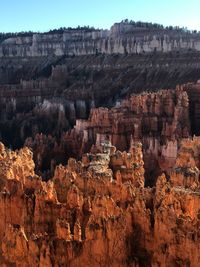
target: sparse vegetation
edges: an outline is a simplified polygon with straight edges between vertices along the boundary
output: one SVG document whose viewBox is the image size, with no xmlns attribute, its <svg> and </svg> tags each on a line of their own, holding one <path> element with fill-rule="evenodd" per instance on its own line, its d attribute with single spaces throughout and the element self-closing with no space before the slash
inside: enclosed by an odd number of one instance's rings
<svg viewBox="0 0 200 267">
<path fill-rule="evenodd" d="M 35 33 L 31 31 L 27 31 L 29 32 L 24 32 L 10 33 L 12 32 L 6 33 L 0 33 L 0 43 L 5 40 L 12 37 L 23 37 L 27 36 L 25 37 L 31 36 Z"/>
<path fill-rule="evenodd" d="M 134 27 L 143 28 L 152 29 L 165 30 L 176 31 L 182 33 L 200 33 L 196 31 L 198 30 L 188 30 L 187 27 L 171 26 L 165 26 L 161 24 L 149 22 L 145 22 L 139 21 L 136 22 L 132 20 L 124 19 L 126 20 L 122 20 L 122 23 L 130 24 L 136 26 Z"/>
<path fill-rule="evenodd" d="M 145 22 L 139 21 L 136 22 L 132 20 L 125 19 L 121 21 L 124 23 L 134 25 L 134 26 L 139 28 L 154 29 L 162 30 L 175 31 L 181 33 L 191 33 L 195 34 L 200 33 L 196 30 L 189 30 L 185 27 L 173 26 L 166 26 L 166 27 L 161 24 L 149 22 Z M 77 30 L 89 32 L 94 31 L 95 29 L 94 27 L 89 25 L 87 26 L 78 26 L 74 28 L 72 27 L 61 27 L 57 29 L 52 29 L 44 33 L 49 34 L 62 34 L 66 31 L 72 31 Z M 35 33 L 39 33 L 40 32 L 26 31 L 21 31 L 23 32 L 19 32 L 11 33 L 12 32 L 4 33 L 0 33 L 0 43 L 6 39 L 13 37 L 26 37 L 31 36 Z M 100 29 L 96 29 L 97 31 L 98 30 Z"/>
<path fill-rule="evenodd" d="M 86 26 L 79 26 L 75 28 L 70 27 L 66 28 L 67 27 L 61 27 L 57 29 L 50 30 L 44 33 L 51 34 L 61 34 L 65 32 L 66 31 L 78 30 L 83 31 L 88 31 L 86 32 L 94 31 L 95 29 L 94 27 Z M 12 37 L 27 37 L 31 36 L 35 33 L 39 33 L 40 32 L 26 31 L 21 31 L 23 32 L 19 32 L 11 33 L 12 32 L 6 33 L 0 33 L 0 43 L 5 40 Z"/>
</svg>

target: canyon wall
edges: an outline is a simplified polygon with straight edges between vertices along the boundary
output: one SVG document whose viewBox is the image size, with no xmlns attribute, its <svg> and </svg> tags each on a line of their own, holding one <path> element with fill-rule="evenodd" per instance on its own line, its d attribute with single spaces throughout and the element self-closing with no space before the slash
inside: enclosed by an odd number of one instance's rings
<svg viewBox="0 0 200 267">
<path fill-rule="evenodd" d="M 171 30 L 151 28 L 139 28 L 124 22 L 119 23 L 115 23 L 110 30 L 106 30 L 76 29 L 66 30 L 61 34 L 46 33 L 46 34 L 39 33 L 26 37 L 11 37 L 3 41 L 0 45 L 0 57 L 36 57 L 47 56 L 51 54 L 58 56 L 67 55 L 88 55 L 100 53 L 111 54 L 115 53 L 118 54 L 131 54 L 155 52 L 167 52 L 185 50 L 191 49 L 192 50 L 200 51 L 200 34 L 196 33 L 180 32 L 175 30 Z"/>
<path fill-rule="evenodd" d="M 71 130 L 62 134 L 58 144 L 55 140 L 53 141 L 52 136 L 38 135 L 34 138 L 28 138 L 25 144 L 32 148 L 35 156 L 36 168 L 42 166 L 42 162 L 48 162 L 50 168 L 56 159 L 57 154 L 59 149 L 60 155 L 71 156 L 78 158 L 84 153 L 89 151 L 93 145 L 99 145 L 104 141 L 108 140 L 121 151 L 126 151 L 130 148 L 131 140 L 136 141 L 141 141 L 143 145 L 143 149 L 146 175 L 146 184 L 153 185 L 157 176 L 165 170 L 167 174 L 176 161 L 179 140 L 189 137 L 191 133 L 190 129 L 189 106 L 187 93 L 180 85 L 174 90 L 163 90 L 156 93 L 145 93 L 138 95 L 134 95 L 117 103 L 116 106 L 110 109 L 106 108 L 95 108 L 91 109 L 90 115 L 88 120 L 76 120 L 76 126 Z M 52 154 L 52 160 L 48 157 Z"/>
<path fill-rule="evenodd" d="M 24 144 L 31 148 L 34 153 L 34 160 L 36 164 L 36 171 L 41 175 L 46 174 L 42 177 L 52 177 L 55 166 L 60 162 L 65 163 L 70 156 L 80 158 L 82 154 L 89 151 L 93 145 L 98 145 L 105 140 L 109 140 L 119 149 L 123 151 L 129 149 L 131 140 L 137 141 L 141 141 L 143 145 L 144 160 L 146 173 L 146 181 L 147 185 L 154 185 L 156 181 L 156 177 L 163 172 L 168 175 L 175 162 L 179 145 L 182 138 L 190 137 L 195 134 L 198 135 L 199 127 L 199 115 L 198 111 L 199 87 L 199 82 L 186 84 L 182 86 L 177 86 L 176 90 L 163 90 L 156 93 L 145 93 L 128 97 L 122 101 L 118 101 L 115 107 L 111 108 L 92 108 L 88 119 L 80 119 L 76 120 L 75 127 L 69 131 L 61 131 L 66 123 L 65 115 L 61 111 L 55 115 L 57 119 L 56 127 L 52 129 L 52 132 L 47 134 L 34 132 L 34 130 L 26 140 Z M 48 117 L 49 123 L 51 120 L 51 113 L 56 111 L 59 105 L 50 105 L 52 110 L 48 108 L 48 102 L 37 109 L 36 114 L 43 114 L 44 122 Z M 60 136 L 55 134 L 61 130 Z M 84 107 L 80 113 L 84 114 Z M 35 124 L 39 125 L 36 119 Z M 194 128 L 194 121 L 196 125 Z"/>
<path fill-rule="evenodd" d="M 115 107 L 111 108 L 92 108 L 88 120 L 78 119 L 74 128 L 67 132 L 63 131 L 60 137 L 56 137 L 53 133 L 48 135 L 42 134 L 36 134 L 26 139 L 25 145 L 29 146 L 34 153 L 34 160 L 36 164 L 36 171 L 42 176 L 45 172 L 44 178 L 52 176 L 55 167 L 59 162 L 66 163 L 67 158 L 71 156 L 78 158 L 83 154 L 91 149 L 93 145 L 99 145 L 106 140 L 110 140 L 120 151 L 128 150 L 132 140 L 142 142 L 143 148 L 146 185 L 155 185 L 157 177 L 163 172 L 168 175 L 175 163 L 177 155 L 178 148 L 182 139 L 192 136 L 194 134 L 198 135 L 199 115 L 197 106 L 198 102 L 199 83 L 194 84 L 190 83 L 182 86 L 177 86 L 176 90 L 163 90 L 156 93 L 145 93 L 128 97 L 122 101 L 118 101 Z M 192 127 L 196 121 L 196 128 Z"/>
<path fill-rule="evenodd" d="M 129 149 L 131 137 L 135 140 L 139 140 L 143 143 L 143 147 L 146 176 L 146 184 L 153 185 L 157 176 L 163 171 L 168 172 L 174 164 L 180 139 L 190 136 L 194 134 L 198 135 L 199 124 L 198 101 L 199 83 L 191 83 L 179 86 L 174 90 L 163 90 L 156 93 L 145 93 L 128 97 L 123 100 L 118 99 L 114 108 L 93 108 L 97 103 L 91 99 L 86 101 L 87 97 L 79 94 L 79 100 L 76 100 L 75 94 L 78 94 L 78 90 L 69 94 L 66 99 L 61 99 L 57 97 L 52 98 L 51 94 L 45 96 L 45 89 L 48 84 L 55 83 L 54 76 L 58 77 L 59 72 L 53 72 L 51 79 L 45 79 L 39 83 L 36 81 L 26 82 L 22 81 L 21 85 L 24 89 L 26 97 L 20 97 L 16 94 L 13 98 L 10 98 L 12 90 L 5 90 L 6 97 L 1 97 L 1 138 L 6 141 L 7 145 L 13 144 L 21 147 L 24 143 L 33 149 L 37 173 L 43 176 L 43 178 L 52 176 L 56 164 L 65 163 L 70 156 L 79 157 L 84 153 L 89 151 L 92 145 L 102 143 L 100 141 L 109 140 L 119 149 L 123 151 Z M 34 92 L 38 91 L 37 86 L 41 87 L 41 96 L 35 97 L 30 95 L 29 87 L 32 87 Z M 15 132 L 14 139 L 12 134 L 13 128 Z M 55 91 L 53 86 L 51 92 Z M 30 98 L 30 105 L 27 103 Z M 23 91 L 19 89 L 21 95 Z"/>
<path fill-rule="evenodd" d="M 156 91 L 160 88 L 175 88 L 178 83 L 182 84 L 191 80 L 197 80 L 200 76 L 200 55 L 195 53 L 168 54 L 158 56 L 150 55 L 109 55 L 69 57 L 26 58 L 1 59 L 0 65 L 0 138 L 6 145 L 15 148 L 21 147 L 27 137 L 34 137 L 36 133 L 50 134 L 58 137 L 65 131 L 71 128 L 75 125 L 77 119 L 88 119 L 91 108 L 100 106 L 109 107 L 113 106 L 126 96 L 144 91 Z M 199 85 L 192 85 L 196 94 L 198 94 L 196 89 Z M 195 133 L 198 128 L 192 127 Z M 15 131 L 15 139 L 11 134 Z M 198 97 L 192 97 L 197 101 Z"/>
<path fill-rule="evenodd" d="M 120 102 L 125 97 L 136 93 L 157 91 L 163 88 L 175 88 L 177 84 L 182 84 L 198 80 L 200 76 L 200 54 L 191 42 L 197 42 L 200 34 L 174 30 L 150 28 L 141 28 L 124 22 L 113 25 L 109 31 L 82 29 L 67 30 L 62 34 L 38 34 L 27 37 L 13 37 L 0 43 L 0 50 L 5 50 L 0 62 L 0 140 L 11 148 L 21 148 L 27 137 L 34 137 L 38 134 L 52 135 L 55 139 L 60 139 L 64 132 L 72 128 L 78 119 L 88 119 L 91 109 L 95 107 L 111 107 Z M 192 134 L 198 133 L 199 120 L 197 116 L 198 110 L 198 90 L 194 88 L 187 92 L 193 104 L 189 108 L 191 116 L 196 118 L 191 123 Z M 150 53 L 136 53 L 132 46 L 144 45 L 144 42 L 148 43 Z M 64 50 L 65 44 L 76 50 L 72 53 L 64 52 L 60 53 L 54 52 L 62 46 Z M 105 53 L 101 53 L 100 48 L 96 48 L 96 43 L 105 41 Z M 173 50 L 166 49 L 162 46 L 169 41 Z M 92 47 L 87 49 L 86 42 L 93 42 Z M 29 53 L 34 46 L 33 55 Z M 13 132 L 16 133 L 13 139 Z M 16 50 L 21 52 L 11 52 Z M 166 51 L 164 54 L 161 50 Z"/>
<path fill-rule="evenodd" d="M 25 37 L 12 37 L 0 42 L 0 140 L 7 145 L 0 144 L 0 266 L 5 267 L 81 266 L 130 267 L 197 267 L 200 260 L 200 178 L 200 140 L 198 136 L 200 132 L 200 34 L 177 30 L 164 29 L 152 27 L 138 27 L 125 21 L 113 25 L 110 30 L 85 29 L 81 28 L 64 30 L 62 34 L 47 33 L 35 34 Z"/>
</svg>

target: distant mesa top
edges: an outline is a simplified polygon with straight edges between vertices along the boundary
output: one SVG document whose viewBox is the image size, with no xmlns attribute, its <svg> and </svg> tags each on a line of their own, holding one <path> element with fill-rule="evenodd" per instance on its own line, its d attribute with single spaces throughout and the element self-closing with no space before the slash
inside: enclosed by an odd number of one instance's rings
<svg viewBox="0 0 200 267">
<path fill-rule="evenodd" d="M 195 31 L 191 32 L 187 31 L 187 30 L 174 27 L 163 27 L 162 25 L 149 23 L 135 22 L 125 20 L 119 23 L 115 23 L 110 30 L 103 30 L 86 27 L 79 27 L 75 29 L 67 28 L 62 28 L 59 30 L 54 30 L 47 33 L 29 33 L 5 35 L 4 38 L 0 38 L 0 57 L 36 57 L 52 55 L 59 56 L 67 55 L 71 56 L 76 55 L 93 55 L 102 53 L 107 54 L 134 54 L 147 53 L 179 51 L 186 51 L 191 50 L 200 51 L 200 34 Z"/>
</svg>

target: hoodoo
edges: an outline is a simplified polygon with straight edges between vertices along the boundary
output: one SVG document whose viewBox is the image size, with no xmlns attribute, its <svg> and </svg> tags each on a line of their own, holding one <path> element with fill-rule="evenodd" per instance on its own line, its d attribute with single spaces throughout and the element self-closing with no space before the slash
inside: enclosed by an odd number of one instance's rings
<svg viewBox="0 0 200 267">
<path fill-rule="evenodd" d="M 200 122 L 200 34 L 183 29 L 163 26 L 158 24 L 136 22 L 126 20 L 115 24 L 108 30 L 101 30 L 88 27 L 64 28 L 43 33 L 0 34 L 0 266 L 5 267 L 94 267 L 198 267 L 200 259 Z"/>
</svg>

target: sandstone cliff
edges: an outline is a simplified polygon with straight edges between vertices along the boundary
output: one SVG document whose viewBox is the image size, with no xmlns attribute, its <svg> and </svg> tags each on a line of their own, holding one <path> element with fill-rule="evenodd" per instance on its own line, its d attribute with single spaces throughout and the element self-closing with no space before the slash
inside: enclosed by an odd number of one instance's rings
<svg viewBox="0 0 200 267">
<path fill-rule="evenodd" d="M 199 33 L 190 33 L 181 31 L 151 28 L 146 27 L 142 28 L 139 28 L 134 25 L 127 22 L 122 22 L 120 23 L 115 23 L 110 30 L 80 29 L 76 29 L 66 30 L 62 33 L 46 33 L 42 34 L 38 33 L 31 36 L 18 37 L 11 37 L 0 43 L 0 57 L 36 57 L 47 56 L 51 54 L 58 56 L 67 55 L 88 55 L 100 53 L 111 54 L 115 53 L 118 54 L 132 54 L 156 52 L 162 52 L 162 53 L 174 51 L 187 50 L 193 50 L 200 51 L 200 37 Z"/>
</svg>

